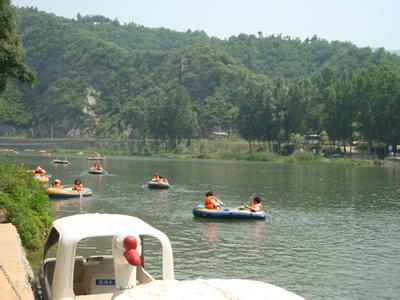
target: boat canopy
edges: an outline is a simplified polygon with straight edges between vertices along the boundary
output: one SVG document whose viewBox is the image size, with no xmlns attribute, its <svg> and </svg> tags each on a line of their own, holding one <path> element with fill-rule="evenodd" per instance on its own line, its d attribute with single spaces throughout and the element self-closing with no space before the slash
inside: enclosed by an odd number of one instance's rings
<svg viewBox="0 0 400 300">
<path fill-rule="evenodd" d="M 105 214 L 95 213 L 93 214 L 79 214 L 66 217 L 55 220 L 51 229 L 44 248 L 44 257 L 46 257 L 47 253 L 51 246 L 62 241 L 62 247 L 70 247 L 75 249 L 77 243 L 83 239 L 97 237 L 112 237 L 122 233 L 141 236 L 150 236 L 159 240 L 162 246 L 163 258 L 168 257 L 167 261 L 163 261 L 164 268 L 163 272 L 166 277 L 173 278 L 173 267 L 166 265 L 172 265 L 172 247 L 167 235 L 138 218 L 132 216 L 115 214 Z"/>
<path fill-rule="evenodd" d="M 79 214 L 58 219 L 53 222 L 53 228 L 57 230 L 61 238 L 68 240 L 71 242 L 77 242 L 83 239 L 91 237 L 112 236 L 122 232 L 132 231 L 136 234 L 153 236 L 156 238 L 167 238 L 165 234 L 138 218 L 126 215 L 93 213 L 95 214 Z"/>
</svg>

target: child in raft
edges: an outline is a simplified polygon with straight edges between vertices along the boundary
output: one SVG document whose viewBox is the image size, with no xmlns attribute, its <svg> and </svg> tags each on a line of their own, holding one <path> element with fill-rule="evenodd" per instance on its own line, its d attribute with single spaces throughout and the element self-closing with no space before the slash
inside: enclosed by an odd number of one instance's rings
<svg viewBox="0 0 400 300">
<path fill-rule="evenodd" d="M 260 197 L 256 196 L 250 200 L 250 205 L 244 205 L 239 207 L 239 209 L 244 210 L 246 209 L 251 211 L 254 212 L 262 211 L 262 206 Z"/>
<path fill-rule="evenodd" d="M 39 165 L 37 165 L 34 170 L 34 174 L 37 175 L 45 174 L 47 172 Z"/>
<path fill-rule="evenodd" d="M 154 174 L 151 180 L 153 182 L 159 182 L 161 178 L 160 173 L 159 174 L 158 172 Z"/>
<path fill-rule="evenodd" d="M 152 182 L 168 183 L 168 180 L 160 175 L 160 173 L 155 173 L 152 178 L 151 181 Z"/>
<path fill-rule="evenodd" d="M 210 191 L 208 192 L 207 192 L 205 196 L 204 203 L 205 208 L 210 209 L 216 209 L 218 210 L 223 203 L 215 196 L 214 192 Z"/>
<path fill-rule="evenodd" d="M 164 183 L 168 183 L 168 180 L 165 178 L 161 176 L 159 176 L 159 182 Z"/>
<path fill-rule="evenodd" d="M 56 188 L 63 188 L 65 187 L 61 184 L 61 180 L 57 179 L 55 181 L 54 179 L 53 187 Z"/>
<path fill-rule="evenodd" d="M 74 185 L 72 186 L 72 190 L 76 190 L 79 191 L 83 189 L 84 187 L 80 180 L 78 179 L 77 178 L 74 182 Z"/>
</svg>

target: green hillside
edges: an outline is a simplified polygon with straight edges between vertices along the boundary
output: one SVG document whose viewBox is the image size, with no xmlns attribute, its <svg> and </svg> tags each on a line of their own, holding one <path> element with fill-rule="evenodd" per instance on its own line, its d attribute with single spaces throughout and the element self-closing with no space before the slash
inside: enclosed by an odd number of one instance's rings
<svg viewBox="0 0 400 300">
<path fill-rule="evenodd" d="M 198 31 L 181 33 L 163 28 L 151 29 L 132 23 L 121 25 L 117 22 L 101 16 L 87 16 L 77 18 L 80 25 L 87 30 L 96 33 L 103 39 L 114 43 L 131 50 L 143 50 L 150 49 L 162 51 L 168 51 L 203 42 L 208 42 L 227 52 L 252 71 L 259 74 L 263 74 L 275 77 L 280 76 L 286 77 L 309 76 L 314 73 L 319 72 L 326 67 L 331 67 L 341 70 L 348 68 L 357 68 L 374 64 L 378 65 L 390 63 L 400 68 L 400 61 L 397 56 L 381 49 L 374 51 L 369 48 L 359 48 L 348 42 L 329 42 L 316 36 L 310 37 L 303 41 L 299 39 L 280 35 L 263 37 L 261 32 L 256 35 L 241 34 L 237 36 L 233 36 L 226 40 L 222 40 L 215 38 L 210 38 L 203 32 Z"/>
<path fill-rule="evenodd" d="M 264 141 L 282 143 L 290 141 L 293 135 L 326 132 L 332 140 L 352 141 L 354 135 L 371 141 L 388 143 L 398 139 L 397 131 L 380 123 L 382 107 L 390 120 L 396 120 L 400 58 L 382 49 L 359 48 L 346 42 L 330 42 L 314 37 L 303 41 L 286 37 L 241 34 L 224 40 L 209 37 L 203 32 L 177 32 L 163 28 L 151 29 L 133 23 L 125 24 L 100 16 L 78 16 L 76 20 L 66 19 L 31 8 L 18 8 L 17 13 L 17 29 L 26 50 L 26 62 L 36 73 L 36 80 L 32 89 L 11 81 L 0 97 L 0 133 L 9 135 L 22 134 L 30 136 L 53 137 L 75 136 L 86 137 L 123 137 L 160 140 L 173 149 L 183 140 L 187 142 L 196 137 L 207 137 L 216 128 L 237 132 L 249 142 Z M 373 121 L 375 125 L 372 131 L 367 125 Z"/>
</svg>

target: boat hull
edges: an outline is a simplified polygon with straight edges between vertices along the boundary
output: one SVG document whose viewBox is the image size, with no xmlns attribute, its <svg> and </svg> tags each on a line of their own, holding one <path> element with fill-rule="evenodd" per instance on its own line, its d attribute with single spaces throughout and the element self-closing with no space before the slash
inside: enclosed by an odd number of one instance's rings
<svg viewBox="0 0 400 300">
<path fill-rule="evenodd" d="M 88 173 L 94 175 L 102 175 L 106 174 L 106 171 L 104 170 L 88 170 Z"/>
<path fill-rule="evenodd" d="M 66 199 L 67 198 L 78 198 L 82 196 L 84 197 L 91 196 L 93 193 L 91 189 L 89 188 L 84 188 L 79 192 L 75 190 L 72 190 L 72 187 L 62 188 L 57 188 L 51 187 L 47 189 L 47 193 L 50 198 Z"/>
<path fill-rule="evenodd" d="M 170 188 L 170 184 L 169 183 L 155 182 L 149 182 L 147 185 L 148 188 L 153 189 L 168 189 Z"/>
<path fill-rule="evenodd" d="M 203 207 L 197 207 L 193 209 L 193 214 L 195 217 L 210 218 L 233 219 L 265 219 L 266 216 L 264 211 L 254 212 L 247 210 L 242 210 L 234 208 L 224 207 L 218 210 L 214 209 L 207 209 Z"/>
<path fill-rule="evenodd" d="M 54 164 L 68 164 L 71 162 L 68 161 L 54 160 L 51 162 Z"/>
<path fill-rule="evenodd" d="M 86 160 L 93 161 L 105 161 L 106 159 L 105 155 L 104 157 L 98 156 L 90 156 L 86 158 L 88 159 Z"/>
</svg>

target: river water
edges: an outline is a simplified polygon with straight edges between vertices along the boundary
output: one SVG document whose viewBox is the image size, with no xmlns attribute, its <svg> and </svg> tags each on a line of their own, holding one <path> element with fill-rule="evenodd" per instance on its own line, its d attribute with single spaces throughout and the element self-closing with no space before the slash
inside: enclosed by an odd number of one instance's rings
<svg viewBox="0 0 400 300">
<path fill-rule="evenodd" d="M 53 175 L 52 179 L 58 178 L 68 185 L 76 178 L 82 179 L 83 183 L 93 189 L 94 196 L 86 198 L 51 202 L 57 217 L 79 213 L 96 212 L 129 214 L 140 218 L 167 234 L 171 241 L 174 252 L 175 274 L 177 279 L 212 278 L 243 278 L 265 281 L 285 288 L 309 299 L 400 299 L 400 166 L 393 165 L 384 167 L 339 165 L 326 163 L 312 164 L 294 164 L 199 160 L 177 160 L 150 158 L 110 157 L 108 161 L 102 164 L 109 174 L 104 176 L 88 175 L 85 171 L 91 164 L 83 157 L 69 155 L 70 165 L 51 165 L 51 158 L 30 154 L 22 154 L 12 157 L 15 161 L 33 165 L 39 163 Z M 204 193 L 211 189 L 227 206 L 236 206 L 245 203 L 249 195 L 256 193 L 260 196 L 267 213 L 266 221 L 222 221 L 195 219 L 192 214 L 193 207 L 203 201 Z M 155 241 L 149 241 L 146 245 L 146 255 L 152 251 L 156 253 L 155 257 L 146 258 L 146 266 L 155 277 L 160 277 L 160 252 Z M 161 172 L 172 184 L 171 190 L 150 190 L 143 187 L 155 171 Z M 95 244 L 83 241 L 79 246 L 78 253 L 110 253 L 110 244 L 102 241 Z"/>
</svg>

